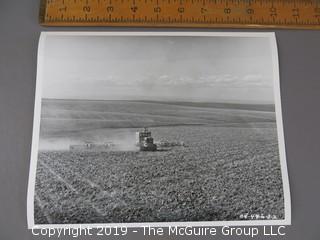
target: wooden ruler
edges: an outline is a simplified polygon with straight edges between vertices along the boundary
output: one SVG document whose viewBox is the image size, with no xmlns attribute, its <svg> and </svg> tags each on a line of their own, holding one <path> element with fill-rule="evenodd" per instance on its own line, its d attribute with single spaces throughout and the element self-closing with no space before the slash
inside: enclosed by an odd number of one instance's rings
<svg viewBox="0 0 320 240">
<path fill-rule="evenodd" d="M 320 29 L 320 0 L 215 0 L 42 0 L 40 10 L 40 24 L 46 26 L 131 26 L 154 27 L 211 27 L 246 28 L 290 28 L 313 29 Z"/>
</svg>

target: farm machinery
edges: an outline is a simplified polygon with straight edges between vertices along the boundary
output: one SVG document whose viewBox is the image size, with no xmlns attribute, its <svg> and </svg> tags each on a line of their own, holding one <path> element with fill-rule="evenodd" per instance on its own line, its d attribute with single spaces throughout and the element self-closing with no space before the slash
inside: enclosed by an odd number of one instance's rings
<svg viewBox="0 0 320 240">
<path fill-rule="evenodd" d="M 161 140 L 157 142 L 154 142 L 154 138 L 152 137 L 151 132 L 148 128 L 145 128 L 141 131 L 136 131 L 136 141 L 135 145 L 139 151 L 147 152 L 148 151 L 154 152 L 155 151 L 165 151 L 169 150 L 173 147 L 179 146 L 183 147 L 187 146 L 182 142 L 176 141 L 170 142 L 165 140 Z M 116 151 L 120 151 L 125 149 L 121 144 L 117 144 L 113 142 L 102 143 L 86 142 L 84 144 L 70 145 L 69 150 L 73 152 L 99 152 Z M 131 146 L 135 146 L 133 141 Z"/>
<path fill-rule="evenodd" d="M 186 146 L 184 142 L 180 141 L 172 141 L 170 142 L 165 140 L 161 140 L 158 142 L 154 142 L 154 140 L 152 136 L 151 135 L 151 131 L 150 131 L 146 128 L 143 129 L 145 130 L 136 132 L 136 145 L 139 147 L 140 151 L 157 151 L 167 150 L 172 147 L 180 146 L 184 147 Z"/>
<path fill-rule="evenodd" d="M 151 131 L 150 131 L 146 128 L 143 129 L 145 130 L 136 132 L 136 145 L 139 147 L 140 151 L 155 151 L 157 150 L 157 146 L 158 145 L 154 144 L 154 140 L 151 135 Z"/>
<path fill-rule="evenodd" d="M 100 152 L 109 151 L 113 149 L 115 149 L 116 145 L 114 143 L 110 142 L 101 144 L 89 142 L 85 142 L 87 143 L 75 145 L 71 145 L 69 146 L 69 150 L 73 152 L 78 152 L 82 151 L 89 152 Z"/>
</svg>

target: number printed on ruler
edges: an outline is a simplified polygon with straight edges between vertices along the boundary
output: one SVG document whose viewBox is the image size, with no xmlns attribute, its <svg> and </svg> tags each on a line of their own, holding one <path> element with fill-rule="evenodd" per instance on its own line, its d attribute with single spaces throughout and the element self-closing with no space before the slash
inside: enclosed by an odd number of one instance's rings
<svg viewBox="0 0 320 240">
<path fill-rule="evenodd" d="M 150 26 L 195 27 L 268 27 L 291 28 L 315 28 L 320 29 L 320 1 L 316 0 L 309 1 L 257 0 L 42 0 L 40 14 L 40 23 L 47 26 L 54 25 L 59 26 L 68 25 L 70 26 L 75 25 L 88 26 L 92 25 L 115 26 Z"/>
</svg>

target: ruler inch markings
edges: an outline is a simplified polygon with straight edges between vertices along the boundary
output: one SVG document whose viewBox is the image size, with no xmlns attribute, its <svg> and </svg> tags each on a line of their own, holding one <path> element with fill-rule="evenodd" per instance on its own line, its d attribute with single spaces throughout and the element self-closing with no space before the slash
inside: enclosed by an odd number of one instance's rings
<svg viewBox="0 0 320 240">
<path fill-rule="evenodd" d="M 208 27 L 251 28 L 280 28 L 303 29 L 320 29 L 320 8 L 318 0 L 295 1 L 265 0 L 53 0 L 41 0 L 40 4 L 39 21 L 41 25 L 46 26 L 134 26 L 149 27 L 153 26 L 166 27 Z"/>
</svg>

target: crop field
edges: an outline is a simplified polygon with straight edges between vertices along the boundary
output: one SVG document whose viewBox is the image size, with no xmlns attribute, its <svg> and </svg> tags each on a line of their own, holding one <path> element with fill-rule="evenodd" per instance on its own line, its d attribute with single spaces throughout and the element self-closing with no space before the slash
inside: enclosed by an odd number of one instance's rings
<svg viewBox="0 0 320 240">
<path fill-rule="evenodd" d="M 265 106 L 260 111 L 258 106 L 242 106 L 238 108 L 234 106 L 204 106 L 198 105 L 150 102 L 102 101 L 58 101 L 45 100 L 42 107 L 40 143 L 36 175 L 35 198 L 35 224 L 55 223 L 104 223 L 137 222 L 242 220 L 241 216 L 247 214 L 256 214 L 262 216 L 270 215 L 278 219 L 284 219 L 284 203 L 274 110 Z M 72 152 L 68 150 L 69 144 L 75 142 L 80 143 L 86 141 L 118 141 L 126 146 L 134 143 L 134 132 L 145 126 L 149 127 L 155 140 L 183 141 L 186 146 L 177 146 L 166 151 L 150 152 L 139 152 L 127 146 L 122 150 L 101 152 Z"/>
</svg>

